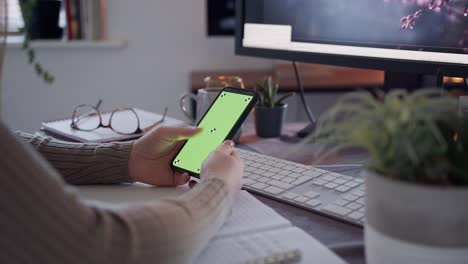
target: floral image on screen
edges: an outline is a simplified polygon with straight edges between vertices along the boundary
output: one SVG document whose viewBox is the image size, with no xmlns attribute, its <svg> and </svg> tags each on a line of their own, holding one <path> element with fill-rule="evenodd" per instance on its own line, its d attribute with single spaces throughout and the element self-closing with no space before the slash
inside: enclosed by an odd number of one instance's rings
<svg viewBox="0 0 468 264">
<path fill-rule="evenodd" d="M 250 23 L 257 23 L 287 25 L 292 25 L 292 41 L 328 44 L 345 45 L 397 49 L 468 54 L 468 0 L 323 0 L 248 0 L 246 4 L 246 21 Z"/>
</svg>

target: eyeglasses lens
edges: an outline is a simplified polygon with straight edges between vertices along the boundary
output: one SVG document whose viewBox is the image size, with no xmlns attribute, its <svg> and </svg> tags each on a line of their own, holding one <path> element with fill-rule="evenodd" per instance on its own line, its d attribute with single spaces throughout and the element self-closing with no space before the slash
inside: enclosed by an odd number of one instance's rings
<svg viewBox="0 0 468 264">
<path fill-rule="evenodd" d="M 130 109 L 124 109 L 120 110 L 117 110 L 112 113 L 111 120 L 110 119 L 112 129 L 118 133 L 123 134 L 132 134 L 136 132 L 138 130 L 139 126 L 139 121 L 138 117 L 136 113 Z"/>
<path fill-rule="evenodd" d="M 78 129 L 88 131 L 93 130 L 99 127 L 100 121 L 98 113 L 95 108 L 94 108 L 90 106 L 81 106 L 76 109 L 74 115 L 74 120 L 73 118 L 74 123 Z"/>
</svg>

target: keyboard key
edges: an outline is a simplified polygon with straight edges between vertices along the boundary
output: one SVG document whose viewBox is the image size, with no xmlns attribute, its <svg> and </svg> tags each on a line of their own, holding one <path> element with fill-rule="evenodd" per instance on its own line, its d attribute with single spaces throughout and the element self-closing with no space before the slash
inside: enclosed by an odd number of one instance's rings
<svg viewBox="0 0 468 264">
<path fill-rule="evenodd" d="M 336 188 L 338 185 L 338 184 L 331 182 L 328 183 L 324 185 L 323 186 L 327 188 L 332 189 Z"/>
<path fill-rule="evenodd" d="M 304 175 L 294 172 L 292 173 L 291 173 L 288 175 L 289 177 L 298 178 Z"/>
<path fill-rule="evenodd" d="M 344 196 L 343 199 L 350 201 L 354 201 L 358 199 L 359 197 L 353 194 L 348 194 Z"/>
<path fill-rule="evenodd" d="M 332 181 L 336 179 L 338 177 L 333 176 L 329 174 L 322 176 L 321 179 L 327 181 Z"/>
<path fill-rule="evenodd" d="M 280 180 L 286 177 L 282 175 L 278 175 L 278 174 L 271 177 L 271 178 L 276 180 Z"/>
<path fill-rule="evenodd" d="M 262 164 L 260 163 L 255 162 L 251 164 L 250 167 L 255 168 L 262 166 Z"/>
<path fill-rule="evenodd" d="M 296 167 L 295 166 L 287 165 L 282 168 L 285 170 L 290 170 L 291 171 L 295 169 Z"/>
<path fill-rule="evenodd" d="M 268 165 L 264 165 L 264 164 L 258 167 L 258 168 L 263 170 L 266 171 L 267 171 L 272 167 Z"/>
<path fill-rule="evenodd" d="M 249 186 L 250 185 L 255 183 L 255 181 L 251 179 L 246 178 L 242 178 L 242 184 L 245 185 Z"/>
<path fill-rule="evenodd" d="M 285 193 L 281 196 L 286 199 L 291 200 L 299 196 L 299 194 L 291 192 L 286 192 L 288 193 Z"/>
<path fill-rule="evenodd" d="M 293 172 L 286 170 L 282 170 L 278 172 L 277 173 L 277 174 L 285 176 L 287 176 Z"/>
<path fill-rule="evenodd" d="M 267 177 L 263 177 L 256 180 L 257 181 L 263 183 L 265 183 L 271 180 L 271 179 Z"/>
<path fill-rule="evenodd" d="M 351 181 L 344 184 L 344 185 L 352 188 L 356 187 L 360 185 L 361 184 L 353 181 Z"/>
<path fill-rule="evenodd" d="M 270 185 L 268 185 L 264 183 L 258 182 L 250 186 L 251 187 L 258 190 L 262 190 L 269 186 Z"/>
<path fill-rule="evenodd" d="M 347 208 L 331 204 L 329 204 L 322 208 L 323 211 L 327 212 L 340 216 L 345 216 L 351 212 L 351 210 Z"/>
<path fill-rule="evenodd" d="M 292 182 L 293 185 L 299 185 L 311 180 L 313 178 L 306 176 L 301 176 L 301 177 L 296 180 L 297 181 Z"/>
<path fill-rule="evenodd" d="M 246 177 L 253 180 L 256 180 L 264 176 L 256 174 L 252 174 L 248 176 L 246 176 Z"/>
<path fill-rule="evenodd" d="M 294 169 L 293 172 L 300 173 L 304 172 L 307 170 L 304 168 L 298 167 Z"/>
<path fill-rule="evenodd" d="M 333 181 L 333 182 L 339 185 L 346 183 L 347 181 L 343 179 L 339 178 L 338 178 Z"/>
<path fill-rule="evenodd" d="M 262 169 L 256 168 L 258 169 L 253 170 L 252 172 L 256 174 L 263 175 L 263 173 L 267 172 L 266 171 Z"/>
<path fill-rule="evenodd" d="M 291 183 L 296 180 L 296 179 L 289 177 L 284 177 L 286 178 L 282 178 L 281 181 L 288 183 Z"/>
<path fill-rule="evenodd" d="M 320 205 L 321 203 L 321 201 L 316 199 L 313 199 L 308 201 L 307 200 L 306 205 L 313 207 L 316 207 Z"/>
<path fill-rule="evenodd" d="M 358 190 L 359 191 L 355 191 L 354 194 L 355 195 L 359 197 L 363 197 L 365 195 L 364 191 Z"/>
<path fill-rule="evenodd" d="M 360 178 L 354 178 L 353 182 L 354 181 L 358 183 L 364 183 L 365 180 Z"/>
<path fill-rule="evenodd" d="M 264 175 L 262 176 L 266 177 L 270 177 L 270 178 L 274 176 L 275 174 L 271 172 L 266 172 L 262 174 Z"/>
<path fill-rule="evenodd" d="M 284 190 L 280 188 L 273 186 L 269 186 L 268 188 L 264 189 L 265 192 L 275 195 L 279 194 L 283 192 L 284 192 Z"/>
<path fill-rule="evenodd" d="M 273 167 L 274 168 L 269 168 L 268 171 L 275 173 L 279 172 L 280 170 L 281 172 L 281 169 Z"/>
<path fill-rule="evenodd" d="M 310 198 L 303 196 L 299 196 L 295 198 L 294 201 L 301 203 L 305 203 L 306 201 L 310 200 Z"/>
<path fill-rule="evenodd" d="M 278 162 L 274 164 L 273 165 L 273 166 L 278 168 L 282 168 L 286 165 L 284 163 Z"/>
<path fill-rule="evenodd" d="M 313 184 L 321 186 L 327 183 L 326 181 L 320 179 L 316 179 L 318 180 L 313 181 Z"/>
<path fill-rule="evenodd" d="M 281 181 L 276 180 L 272 180 L 268 182 L 268 184 L 287 190 L 292 188 L 293 187 L 295 186 Z"/>
<path fill-rule="evenodd" d="M 317 177 L 323 174 L 320 172 L 315 171 L 311 170 L 307 170 L 309 171 L 302 172 L 303 175 L 311 177 Z"/>
<path fill-rule="evenodd" d="M 365 211 L 365 207 L 361 207 L 358 211 L 364 213 Z"/>
<path fill-rule="evenodd" d="M 344 206 L 349 203 L 349 201 L 341 199 L 339 199 L 334 202 L 335 204 L 340 206 Z"/>
<path fill-rule="evenodd" d="M 354 179 L 354 177 L 344 175 L 336 174 L 337 176 L 345 180 L 349 181 Z"/>
<path fill-rule="evenodd" d="M 336 190 L 342 192 L 346 192 L 350 190 L 352 188 L 343 185 L 338 187 L 334 190 Z"/>
<path fill-rule="evenodd" d="M 304 194 L 304 196 L 306 196 L 310 198 L 315 198 L 320 196 L 320 194 L 316 192 L 312 191 L 310 191 Z"/>
<path fill-rule="evenodd" d="M 364 218 L 364 214 L 360 212 L 354 212 L 350 214 L 346 217 L 353 220 L 360 220 Z"/>
<path fill-rule="evenodd" d="M 348 204 L 344 207 L 351 209 L 352 210 L 356 210 L 360 208 L 361 206 L 362 208 L 362 205 L 354 202 L 352 202 Z"/>
</svg>

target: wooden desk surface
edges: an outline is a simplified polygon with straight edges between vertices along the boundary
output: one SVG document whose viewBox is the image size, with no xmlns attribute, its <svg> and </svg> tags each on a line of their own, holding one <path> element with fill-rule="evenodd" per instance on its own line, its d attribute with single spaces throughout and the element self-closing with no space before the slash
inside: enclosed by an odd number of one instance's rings
<svg viewBox="0 0 468 264">
<path fill-rule="evenodd" d="M 384 73 L 381 71 L 353 68 L 330 66 L 311 64 L 298 64 L 298 70 L 305 89 L 309 91 L 320 90 L 330 91 L 337 90 L 361 88 L 374 87 L 379 87 L 383 86 L 384 80 Z M 204 78 L 207 76 L 218 76 L 222 75 L 237 76 L 241 77 L 244 81 L 246 87 L 251 88 L 260 80 L 266 76 L 273 76 L 279 82 L 281 91 L 289 91 L 297 89 L 297 84 L 292 66 L 293 65 L 284 63 L 275 65 L 272 69 L 260 70 L 237 70 L 215 71 L 193 71 L 191 74 L 191 90 L 194 92 L 199 89 L 205 87 Z"/>
<path fill-rule="evenodd" d="M 254 194 L 254 196 L 286 218 L 294 225 L 302 229 L 326 245 L 332 248 L 339 255 L 349 263 L 365 263 L 364 252 L 364 248 L 359 244 L 363 242 L 363 228 L 346 223 L 300 208 L 271 199 L 260 195 Z M 292 135 L 306 124 L 287 124 L 285 131 L 286 136 L 282 139 L 263 139 L 256 136 L 253 124 L 247 123 L 244 127 L 242 136 L 240 140 L 240 147 L 244 146 L 257 150 L 264 149 L 261 153 L 277 157 L 284 152 L 284 148 L 288 145 L 288 135 Z M 314 150 L 303 150 L 299 155 L 288 155 L 287 159 L 299 162 L 309 162 L 314 159 L 313 154 Z M 323 164 L 338 163 L 342 157 L 344 160 L 352 156 L 359 156 L 358 159 L 362 159 L 362 153 L 346 153 L 339 154 L 321 162 Z M 338 249 L 334 249 L 334 245 L 345 245 L 351 243 L 355 246 L 347 247 L 342 247 Z"/>
</svg>

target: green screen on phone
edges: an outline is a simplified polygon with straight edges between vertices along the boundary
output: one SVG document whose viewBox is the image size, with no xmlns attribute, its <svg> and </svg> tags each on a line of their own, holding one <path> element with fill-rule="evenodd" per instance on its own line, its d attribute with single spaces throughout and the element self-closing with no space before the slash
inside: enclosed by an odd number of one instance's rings
<svg viewBox="0 0 468 264">
<path fill-rule="evenodd" d="M 226 138 L 251 101 L 253 96 L 244 94 L 240 94 L 232 92 L 222 91 L 221 93 L 198 125 L 202 130 L 200 134 L 188 140 L 177 156 L 173 159 L 173 165 L 177 167 L 196 174 L 199 174 L 203 163 L 210 153 L 216 149 Z"/>
</svg>

